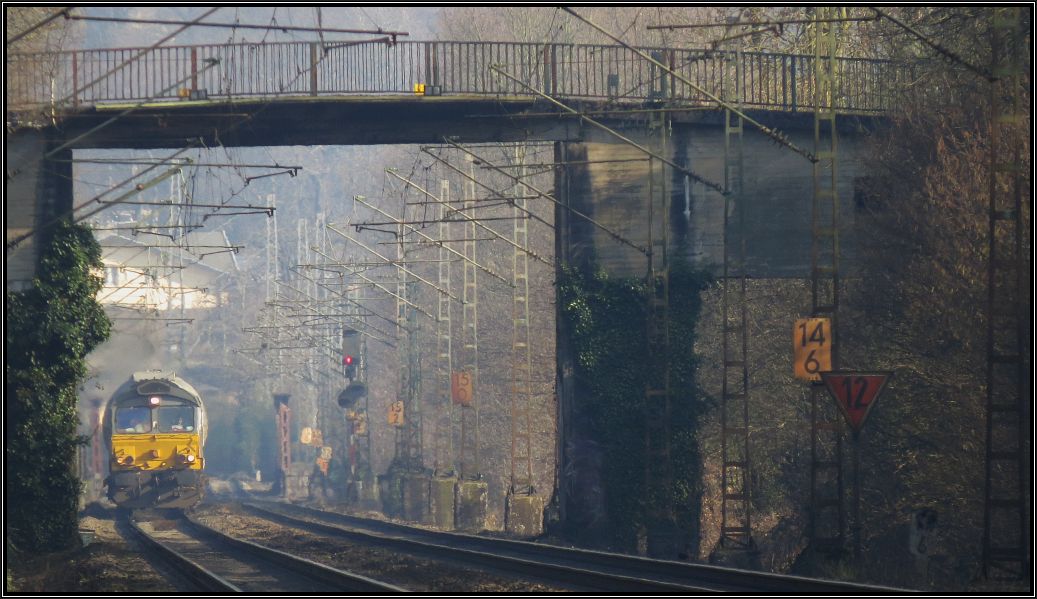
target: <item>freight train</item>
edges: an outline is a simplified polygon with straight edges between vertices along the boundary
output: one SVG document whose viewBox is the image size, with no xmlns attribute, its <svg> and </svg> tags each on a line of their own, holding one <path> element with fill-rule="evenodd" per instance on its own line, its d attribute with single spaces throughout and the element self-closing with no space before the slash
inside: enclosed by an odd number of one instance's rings
<svg viewBox="0 0 1037 599">
<path fill-rule="evenodd" d="M 118 507 L 136 509 L 192 507 L 201 500 L 204 487 L 204 461 L 203 450 L 207 432 L 205 408 L 198 392 L 187 382 L 171 372 L 150 370 L 136 372 L 116 390 L 108 402 L 103 416 L 104 436 L 107 441 L 110 473 L 106 479 L 107 495 Z"/>
</svg>

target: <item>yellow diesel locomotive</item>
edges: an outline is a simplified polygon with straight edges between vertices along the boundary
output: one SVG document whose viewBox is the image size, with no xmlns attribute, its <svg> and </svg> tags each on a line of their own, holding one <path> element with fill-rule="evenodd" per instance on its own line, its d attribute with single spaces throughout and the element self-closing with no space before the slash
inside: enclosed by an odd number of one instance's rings
<svg viewBox="0 0 1037 599">
<path fill-rule="evenodd" d="M 110 473 L 106 480 L 108 498 L 120 507 L 136 509 L 157 508 L 185 508 L 193 506 L 201 500 L 204 487 L 204 462 L 203 449 L 207 433 L 205 409 L 200 394 L 188 383 L 171 372 L 150 370 L 136 372 L 117 389 L 107 404 L 103 418 L 105 437 L 108 441 Z"/>
</svg>

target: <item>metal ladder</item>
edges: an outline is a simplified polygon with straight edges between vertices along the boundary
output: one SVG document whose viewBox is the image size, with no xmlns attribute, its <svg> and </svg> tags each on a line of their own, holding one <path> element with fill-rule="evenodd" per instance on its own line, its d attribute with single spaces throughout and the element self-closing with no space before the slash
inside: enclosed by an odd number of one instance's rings
<svg viewBox="0 0 1037 599">
<path fill-rule="evenodd" d="M 481 476 L 479 458 L 478 366 L 478 304 L 476 256 L 476 226 L 473 220 L 464 223 L 463 247 L 466 260 L 463 267 L 462 346 L 462 370 L 471 377 L 472 396 L 469 403 L 460 405 L 460 428 L 459 457 L 460 476 L 462 480 L 478 480 Z M 468 164 L 470 177 L 464 184 L 464 209 L 467 214 L 474 214 L 475 202 L 474 161 L 471 155 L 465 153 L 465 159 Z"/>
<path fill-rule="evenodd" d="M 451 388 L 452 363 L 451 340 L 452 330 L 450 296 L 441 292 L 438 297 L 437 328 L 437 380 L 438 390 L 434 401 L 439 405 L 435 436 L 435 461 L 434 470 L 436 476 L 453 476 L 455 472 L 453 437 L 453 408 Z M 449 293 L 451 289 L 450 255 L 444 246 L 449 236 L 449 225 L 446 221 L 448 215 L 447 204 L 450 200 L 450 188 L 448 180 L 441 180 L 440 195 L 438 233 L 440 244 L 438 255 L 438 285 Z"/>
<path fill-rule="evenodd" d="M 721 425 L 722 468 L 721 479 L 721 546 L 750 550 L 754 546 L 751 531 L 750 457 L 748 440 L 749 426 L 749 380 L 747 363 L 748 341 L 747 318 L 747 289 L 744 187 L 743 117 L 725 109 L 725 177 L 724 222 L 722 320 L 722 364 Z M 736 105 L 742 100 L 742 68 L 741 49 L 734 53 L 735 66 L 734 73 L 733 98 L 728 99 Z M 735 214 L 734 235 L 730 235 L 733 201 Z M 733 242 L 734 252 L 729 246 Z"/>
<path fill-rule="evenodd" d="M 650 156 L 648 163 L 649 169 L 649 233 L 648 284 L 647 343 L 649 366 L 644 398 L 645 438 L 645 489 L 647 496 L 647 520 L 650 526 L 663 526 L 675 524 L 676 518 L 673 502 L 673 468 L 671 452 L 671 394 L 669 325 L 670 321 L 669 296 L 669 271 L 667 251 L 669 199 L 665 163 Z M 658 154 L 666 156 L 670 124 L 668 113 L 652 113 L 648 119 L 648 134 Z M 656 210 L 662 215 L 657 225 L 653 220 Z"/>
<path fill-rule="evenodd" d="M 988 285 L 987 316 L 985 502 L 982 559 L 983 576 L 989 579 L 1022 579 L 1032 570 L 1028 567 L 1030 542 L 1026 525 L 1027 508 L 1025 474 L 1028 470 L 1026 444 L 1028 433 L 1025 423 L 1033 416 L 1026 411 L 1027 390 L 1026 345 L 1026 288 L 1023 246 L 1022 200 L 1024 180 L 1022 127 L 1025 123 L 1025 108 L 1021 99 L 1023 80 L 1023 52 L 1027 51 L 1020 7 L 994 8 L 992 27 L 992 56 L 991 111 Z"/>
<path fill-rule="evenodd" d="M 397 290 L 397 318 L 398 330 L 406 333 L 406 340 L 401 346 L 399 390 L 398 397 L 402 398 L 404 406 L 404 417 L 403 426 L 396 428 L 394 461 L 401 463 L 407 470 L 419 470 L 423 467 L 421 419 L 419 400 L 420 386 L 420 357 L 418 353 L 416 311 L 407 305 L 408 298 L 413 296 L 413 282 L 409 281 L 407 273 L 403 266 L 406 255 L 404 248 L 405 232 L 404 227 L 401 223 L 397 228 L 397 253 L 398 267 Z M 405 209 L 401 221 L 406 218 Z"/>
<path fill-rule="evenodd" d="M 816 21 L 813 25 L 815 98 L 814 103 L 814 142 L 812 232 L 811 270 L 812 316 L 831 318 L 831 353 L 833 370 L 838 370 L 837 318 L 839 303 L 839 203 L 837 185 L 836 76 L 837 24 L 830 22 L 834 15 L 831 7 L 817 7 L 814 13 Z M 844 424 L 823 383 L 818 380 L 811 383 L 811 474 L 809 535 L 812 549 L 825 553 L 839 553 L 845 548 L 845 516 L 842 448 Z"/>
<path fill-rule="evenodd" d="M 518 183 L 514 186 L 513 229 L 515 247 L 513 251 L 513 306 L 511 432 L 511 492 L 516 495 L 530 495 L 534 494 L 532 466 L 532 428 L 531 417 L 532 405 L 531 357 L 529 341 L 528 268 L 527 254 L 519 248 L 528 248 L 528 223 L 524 217 L 526 191 L 524 185 Z M 525 148 L 520 144 L 515 147 L 515 165 L 521 165 L 524 161 Z M 520 180 L 525 176 L 525 168 L 520 168 L 518 174 Z"/>
</svg>

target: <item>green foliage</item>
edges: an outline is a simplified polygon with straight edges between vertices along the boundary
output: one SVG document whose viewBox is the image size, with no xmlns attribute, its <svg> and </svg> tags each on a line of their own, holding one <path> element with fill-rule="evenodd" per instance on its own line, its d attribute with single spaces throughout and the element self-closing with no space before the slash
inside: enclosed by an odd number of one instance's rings
<svg viewBox="0 0 1037 599">
<path fill-rule="evenodd" d="M 76 433 L 78 423 L 76 390 L 86 373 L 85 356 L 109 336 L 111 324 L 95 297 L 103 282 L 91 271 L 102 266 L 99 247 L 88 228 L 68 223 L 57 225 L 49 242 L 43 246 L 37 277 L 28 291 L 6 294 L 5 375 L 6 419 L 6 502 L 11 541 L 19 550 L 46 551 L 68 547 L 77 540 L 77 508 L 80 483 L 74 467 L 77 446 L 83 443 Z"/>
<path fill-rule="evenodd" d="M 670 349 L 664 363 L 652 362 L 646 338 L 648 286 L 642 280 L 610 278 L 606 273 L 565 269 L 559 282 L 559 296 L 570 335 L 575 360 L 577 388 L 574 410 L 589 420 L 590 435 L 604 447 L 603 487 L 607 489 L 606 510 L 615 543 L 629 548 L 634 545 L 638 530 L 646 526 L 647 501 L 661 493 L 671 493 L 681 526 L 697 526 L 701 468 L 696 438 L 698 417 L 704 407 L 695 386 L 695 363 L 692 352 L 705 275 L 678 264 L 670 272 Z M 674 488 L 644 490 L 645 440 L 644 396 L 649 375 L 663 363 L 670 369 L 671 403 L 671 453 L 674 471 Z M 652 418 L 666 418 L 661 413 Z"/>
</svg>

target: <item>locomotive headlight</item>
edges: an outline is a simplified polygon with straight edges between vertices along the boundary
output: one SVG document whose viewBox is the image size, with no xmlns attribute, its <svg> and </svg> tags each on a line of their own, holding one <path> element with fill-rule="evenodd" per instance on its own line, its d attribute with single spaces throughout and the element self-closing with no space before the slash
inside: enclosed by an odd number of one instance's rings
<svg viewBox="0 0 1037 599">
<path fill-rule="evenodd" d="M 186 459 L 187 463 L 193 463 L 195 460 L 196 459 L 194 455 L 190 454 L 188 454 L 185 459 Z"/>
<path fill-rule="evenodd" d="M 148 399 L 150 400 L 149 401 L 150 405 L 155 406 L 159 405 L 160 401 L 160 397 L 158 396 L 153 396 Z"/>
</svg>

